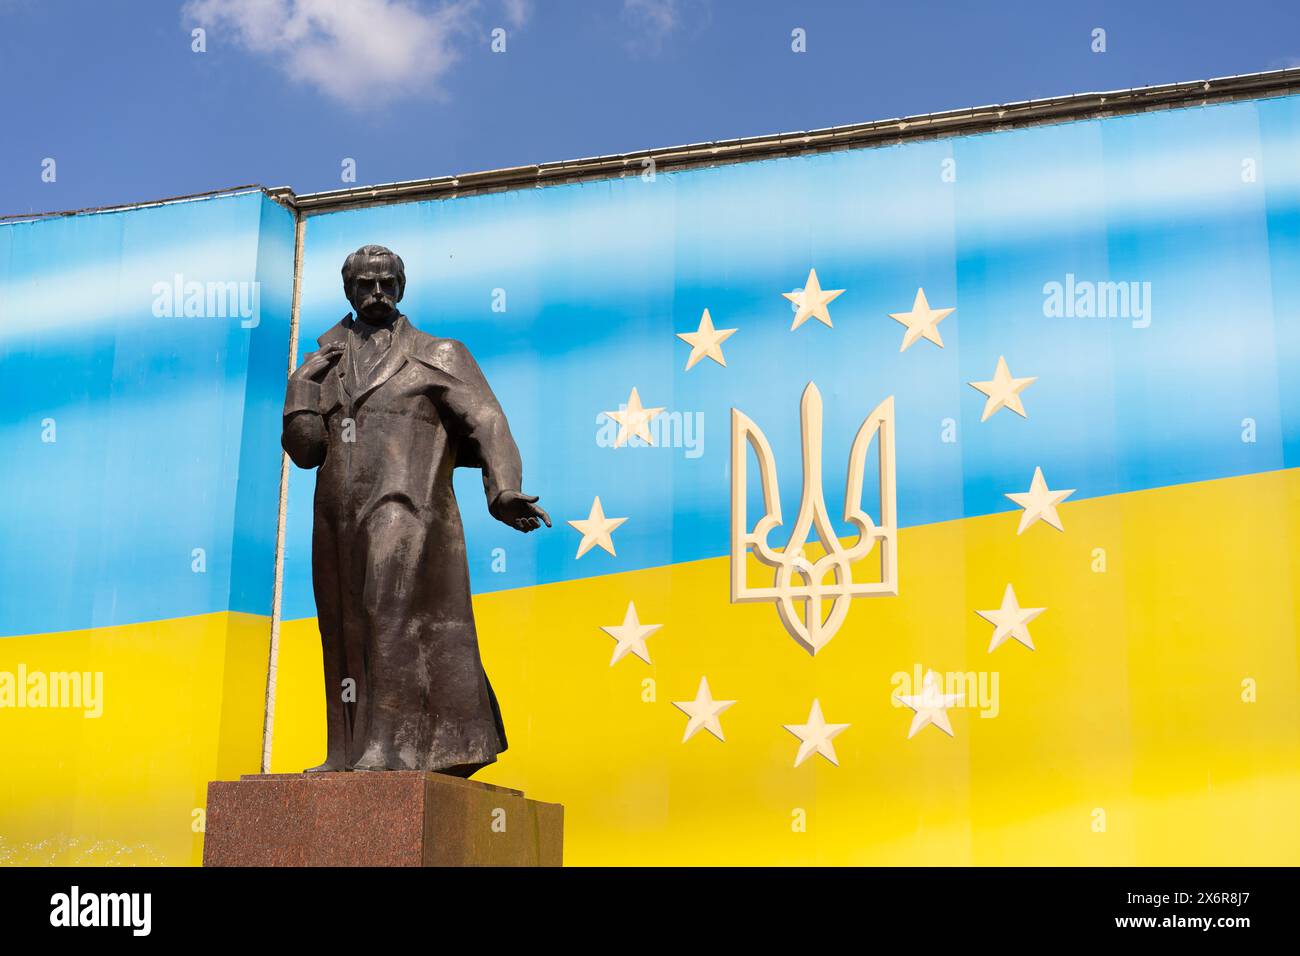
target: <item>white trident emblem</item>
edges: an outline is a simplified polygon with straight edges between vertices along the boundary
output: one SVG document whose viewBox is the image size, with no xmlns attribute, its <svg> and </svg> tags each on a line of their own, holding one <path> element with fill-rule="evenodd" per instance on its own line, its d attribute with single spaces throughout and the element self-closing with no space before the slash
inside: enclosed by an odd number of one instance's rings
<svg viewBox="0 0 1300 956">
<path fill-rule="evenodd" d="M 731 471 L 731 603 L 776 602 L 781 621 L 791 636 L 813 656 L 830 641 L 844 621 L 853 597 L 898 595 L 896 491 L 893 396 L 886 398 L 864 419 L 850 450 L 843 519 L 856 527 L 859 539 L 846 549 L 841 545 L 827 512 L 822 485 L 822 400 L 818 388 L 810 381 L 801 398 L 803 489 L 798 515 L 786 546 L 776 551 L 766 541 L 773 528 L 782 524 L 775 458 L 764 432 L 740 410 L 732 408 Z M 865 463 L 872 438 L 878 436 L 880 484 L 879 525 L 861 507 Z M 753 448 L 759 463 L 765 513 L 749 532 L 747 518 L 747 441 Z M 878 540 L 881 544 L 879 581 L 854 582 L 853 565 L 871 553 Z M 748 587 L 747 556 L 751 547 L 758 561 L 775 569 L 774 587 Z M 813 527 L 826 553 L 814 562 L 805 557 L 804 551 Z M 823 599 L 831 599 L 829 614 L 823 610 Z"/>
</svg>

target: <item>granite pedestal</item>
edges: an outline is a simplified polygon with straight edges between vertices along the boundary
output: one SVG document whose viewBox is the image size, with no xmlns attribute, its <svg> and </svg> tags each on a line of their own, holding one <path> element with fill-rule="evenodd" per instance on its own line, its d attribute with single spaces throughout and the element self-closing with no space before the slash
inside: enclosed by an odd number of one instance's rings
<svg viewBox="0 0 1300 956">
<path fill-rule="evenodd" d="M 558 866 L 562 864 L 563 806 L 527 799 L 521 791 L 434 773 L 392 771 L 378 772 L 246 775 L 237 781 L 214 781 L 208 787 L 203 866 Z"/>
</svg>

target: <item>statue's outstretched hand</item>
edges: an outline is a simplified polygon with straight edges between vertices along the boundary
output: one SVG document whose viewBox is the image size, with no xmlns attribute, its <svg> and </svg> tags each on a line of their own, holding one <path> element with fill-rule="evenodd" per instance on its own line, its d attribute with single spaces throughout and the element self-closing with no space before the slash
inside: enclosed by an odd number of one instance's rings
<svg viewBox="0 0 1300 956">
<path fill-rule="evenodd" d="M 341 354 L 345 347 L 345 343 L 337 341 L 324 346 L 318 351 L 310 354 L 298 368 L 293 372 L 291 377 L 298 380 L 319 381 L 329 369 L 335 358 Z"/>
<path fill-rule="evenodd" d="M 498 496 L 491 509 L 494 517 L 524 533 L 537 529 L 544 522 L 547 527 L 551 527 L 551 520 L 546 511 L 537 505 L 539 497 L 516 491 L 505 491 Z"/>
</svg>

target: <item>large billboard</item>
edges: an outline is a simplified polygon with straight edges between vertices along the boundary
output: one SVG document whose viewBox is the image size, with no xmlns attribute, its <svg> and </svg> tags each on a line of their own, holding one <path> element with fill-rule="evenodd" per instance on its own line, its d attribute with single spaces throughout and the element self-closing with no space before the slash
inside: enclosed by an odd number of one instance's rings
<svg viewBox="0 0 1300 956">
<path fill-rule="evenodd" d="M 501 701 L 511 748 L 481 777 L 566 804 L 568 863 L 1074 864 L 1295 862 L 1300 856 L 1300 714 L 1294 606 L 1300 341 L 1300 101 L 1280 98 L 461 198 L 341 211 L 307 218 L 298 359 L 347 312 L 338 269 L 359 244 L 385 243 L 406 260 L 405 312 L 421 330 L 466 342 L 498 394 L 523 454 L 525 485 L 558 520 L 552 530 L 523 537 L 490 519 L 475 474 L 458 476 L 485 666 Z M 318 762 L 323 752 L 320 663 L 310 582 L 311 472 L 290 478 L 273 768 L 290 772 Z M 766 534 L 770 562 L 804 541 L 799 518 L 815 449 L 829 530 L 793 563 L 794 605 L 771 599 L 781 573 L 748 558 L 755 602 L 732 602 L 734 467 L 746 462 L 747 531 L 763 516 L 762 462 L 747 439 L 733 458 L 733 408 L 766 436 L 782 522 Z M 857 539 L 843 501 L 860 465 L 864 509 L 881 525 L 879 441 L 895 445 L 897 593 L 834 601 L 835 562 L 816 559 Z M 858 430 L 892 396 L 891 430 L 849 463 Z M 685 732 L 707 700 L 736 701 L 719 716 L 721 736 Z M 810 641 L 807 596 L 817 588 L 828 626 Z M 624 642 L 629 603 L 648 632 L 634 654 Z M 619 442 L 629 406 L 649 437 Z M 878 549 L 854 567 L 866 582 L 880 577 Z M 821 433 L 802 397 L 812 382 L 820 395 Z M 725 365 L 691 344 L 717 343 Z M 609 528 L 608 550 L 583 532 Z"/>
<path fill-rule="evenodd" d="M 524 537 L 490 518 L 476 473 L 457 472 L 482 657 L 502 708 L 510 748 L 479 778 L 566 805 L 566 864 L 1293 864 L 1300 859 L 1300 670 L 1297 665 L 1295 542 L 1300 531 L 1300 98 L 1280 97 L 477 195 L 304 215 L 295 366 L 348 310 L 338 270 L 357 246 L 381 242 L 406 260 L 405 314 L 423 331 L 465 342 L 497 394 L 523 456 L 525 491 L 540 495 L 556 526 Z M 9 686 L 0 764 L 0 862 L 197 862 L 204 783 L 260 768 L 276 556 L 279 407 L 289 358 L 295 215 L 255 192 L 152 208 L 0 226 L 0 375 L 13 386 L 0 471 L 11 506 L 0 515 L 0 704 Z M 324 687 L 309 564 L 314 474 L 294 468 L 288 480 L 269 769 L 295 773 L 324 757 Z M 100 715 L 31 703 L 29 676 L 101 673 Z M 257 316 L 217 305 L 258 290 Z"/>
<path fill-rule="evenodd" d="M 10 398 L 0 426 L 0 484 L 6 496 L 0 523 L 0 864 L 180 864 L 200 861 L 206 783 L 259 767 L 272 601 L 279 476 L 279 415 L 288 350 L 294 228 L 292 215 L 258 191 L 134 210 L 0 226 L 0 374 Z"/>
</svg>

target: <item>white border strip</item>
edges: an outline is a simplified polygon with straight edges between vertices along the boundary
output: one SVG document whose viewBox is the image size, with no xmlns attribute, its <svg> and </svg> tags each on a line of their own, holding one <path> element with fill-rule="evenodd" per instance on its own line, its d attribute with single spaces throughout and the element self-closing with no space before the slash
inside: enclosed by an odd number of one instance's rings
<svg viewBox="0 0 1300 956">
<path fill-rule="evenodd" d="M 267 678 L 264 708 L 264 723 L 260 773 L 270 773 L 274 727 L 283 582 L 284 552 L 289 475 L 291 465 L 287 453 L 282 453 L 278 507 L 272 613 Z M 302 264 L 306 222 L 305 217 L 295 215 L 295 238 L 290 332 L 286 376 L 295 369 L 298 346 Z"/>
</svg>

